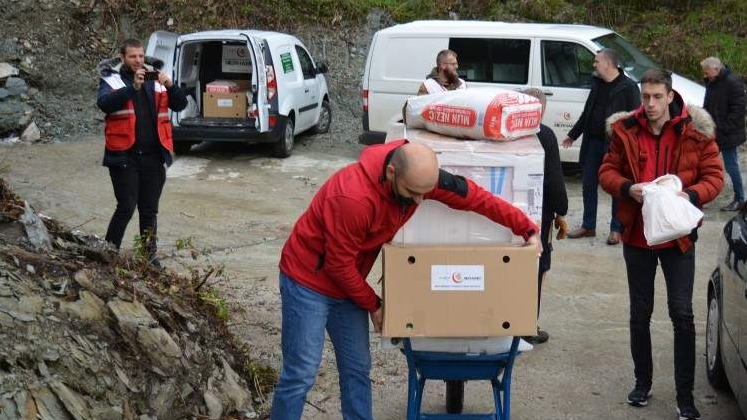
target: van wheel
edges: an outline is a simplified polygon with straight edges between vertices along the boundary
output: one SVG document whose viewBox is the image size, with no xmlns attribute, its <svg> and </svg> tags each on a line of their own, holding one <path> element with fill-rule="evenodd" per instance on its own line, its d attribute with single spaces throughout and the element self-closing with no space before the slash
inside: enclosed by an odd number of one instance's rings
<svg viewBox="0 0 747 420">
<path fill-rule="evenodd" d="M 330 129 L 332 113 L 331 112 L 331 108 L 328 101 L 324 100 L 321 106 L 319 117 L 317 124 L 313 127 L 312 134 L 318 134 L 327 133 Z"/>
<path fill-rule="evenodd" d="M 707 376 L 709 381 L 714 388 L 720 389 L 724 389 L 728 387 L 728 382 L 725 373 L 722 359 L 721 348 L 721 318 L 720 307 L 715 290 L 711 289 L 708 294 L 708 307 L 706 331 L 706 362 Z"/>
<path fill-rule="evenodd" d="M 187 154 L 190 150 L 193 145 L 197 143 L 194 142 L 174 142 L 173 145 L 175 154 L 180 155 Z"/>
<path fill-rule="evenodd" d="M 272 155 L 279 158 L 285 158 L 291 155 L 294 142 L 294 121 L 289 117 L 285 119 L 285 125 L 283 131 L 283 133 L 274 147 Z"/>
</svg>

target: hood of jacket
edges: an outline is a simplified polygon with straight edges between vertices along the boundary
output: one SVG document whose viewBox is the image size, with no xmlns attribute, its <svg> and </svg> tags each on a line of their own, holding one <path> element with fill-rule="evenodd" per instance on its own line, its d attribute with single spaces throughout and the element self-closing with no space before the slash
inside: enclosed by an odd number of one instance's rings
<svg viewBox="0 0 747 420">
<path fill-rule="evenodd" d="M 102 60 L 97 67 L 97 71 L 100 77 L 106 77 L 114 73 L 120 73 L 124 64 L 120 57 L 113 58 Z M 145 56 L 144 63 L 145 69 L 150 71 L 163 69 L 164 64 L 163 60 L 150 56 Z"/>
<path fill-rule="evenodd" d="M 685 107 L 684 100 L 678 92 L 674 91 L 674 99 L 669 106 L 670 118 L 670 124 L 677 126 L 679 125 L 691 123 L 695 133 L 699 135 L 699 140 L 704 141 L 708 141 L 715 140 L 716 131 L 716 127 L 714 122 L 710 115 L 701 107 L 693 105 L 689 105 Z M 616 113 L 607 118 L 606 123 L 606 129 L 607 135 L 611 137 L 613 132 L 613 125 L 621 120 L 626 128 L 628 128 L 635 124 L 642 125 L 647 120 L 643 103 L 639 108 L 633 111 L 625 111 Z"/>
</svg>

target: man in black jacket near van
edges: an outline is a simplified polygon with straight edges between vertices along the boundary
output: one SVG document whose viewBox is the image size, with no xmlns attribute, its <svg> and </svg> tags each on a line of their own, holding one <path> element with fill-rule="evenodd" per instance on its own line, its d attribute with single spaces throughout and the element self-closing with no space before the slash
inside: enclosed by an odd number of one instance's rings
<svg viewBox="0 0 747 420">
<path fill-rule="evenodd" d="M 735 211 L 741 209 L 745 202 L 743 186 L 739 165 L 737 147 L 745 142 L 745 86 L 742 80 L 736 75 L 716 57 L 709 57 L 700 62 L 706 86 L 706 92 L 703 106 L 712 117 L 716 125 L 717 134 L 716 140 L 722 155 L 724 166 L 731 179 L 734 195 L 733 200 L 727 205 L 721 208 L 722 211 Z"/>
<path fill-rule="evenodd" d="M 560 240 L 566 237 L 567 226 L 565 220 L 568 208 L 568 200 L 556 136 L 548 126 L 541 124 L 537 136 L 545 152 L 543 188 L 541 228 L 540 236 L 542 247 L 542 252 L 539 260 L 538 271 L 538 318 L 540 310 L 542 285 L 551 266 L 551 253 L 553 249 L 551 241 L 551 236 L 554 224 L 559 230 L 556 238 Z M 547 107 L 546 94 L 539 88 L 527 88 L 522 93 L 538 98 L 542 106 L 542 113 L 543 117 Z M 546 342 L 549 338 L 549 334 L 538 327 L 536 335 L 523 337 L 532 344 L 540 344 Z"/>
<path fill-rule="evenodd" d="M 605 133 L 605 122 L 608 117 L 617 112 L 634 110 L 641 104 L 640 91 L 637 84 L 621 71 L 618 53 L 614 50 L 606 48 L 597 53 L 594 62 L 595 73 L 591 82 L 591 89 L 581 116 L 562 143 L 563 147 L 568 148 L 582 133 L 584 137 L 581 147 L 579 158 L 583 170 L 582 175 L 583 205 L 584 209 L 581 227 L 567 234 L 568 238 L 596 237 L 596 221 L 598 198 L 598 173 L 604 155 L 609 148 L 610 141 Z M 620 241 L 622 227 L 616 217 L 616 200 L 612 198 L 610 232 L 607 241 L 607 245 L 617 245 Z"/>
</svg>

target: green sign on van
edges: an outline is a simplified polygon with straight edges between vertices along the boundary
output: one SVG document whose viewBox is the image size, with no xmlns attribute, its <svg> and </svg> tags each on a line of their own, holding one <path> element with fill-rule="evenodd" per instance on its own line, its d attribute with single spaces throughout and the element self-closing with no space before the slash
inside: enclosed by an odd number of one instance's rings
<svg viewBox="0 0 747 420">
<path fill-rule="evenodd" d="M 280 55 L 281 62 L 283 70 L 284 73 L 288 73 L 293 71 L 293 65 L 292 58 L 290 52 L 286 53 L 284 53 Z"/>
</svg>

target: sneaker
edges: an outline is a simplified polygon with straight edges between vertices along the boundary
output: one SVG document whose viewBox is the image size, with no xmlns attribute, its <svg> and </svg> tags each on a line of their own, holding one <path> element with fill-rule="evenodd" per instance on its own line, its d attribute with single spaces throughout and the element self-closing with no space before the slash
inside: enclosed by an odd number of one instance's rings
<svg viewBox="0 0 747 420">
<path fill-rule="evenodd" d="M 725 206 L 720 208 L 721 211 L 726 211 L 731 212 L 741 210 L 745 203 L 742 201 L 733 200 L 733 201 Z"/>
<path fill-rule="evenodd" d="M 692 404 L 683 404 L 677 408 L 677 413 L 680 417 L 680 420 L 696 420 L 700 418 L 700 413 L 696 407 Z"/>
<path fill-rule="evenodd" d="M 699 411 L 696 409 L 694 404 L 692 400 L 684 402 L 678 402 L 677 412 L 679 416 L 679 420 L 696 420 L 701 418 Z"/>
<path fill-rule="evenodd" d="M 648 399 L 652 396 L 652 392 L 650 388 L 646 388 L 636 385 L 636 387 L 628 394 L 627 401 L 628 404 L 635 407 L 645 407 L 648 403 Z"/>
</svg>

